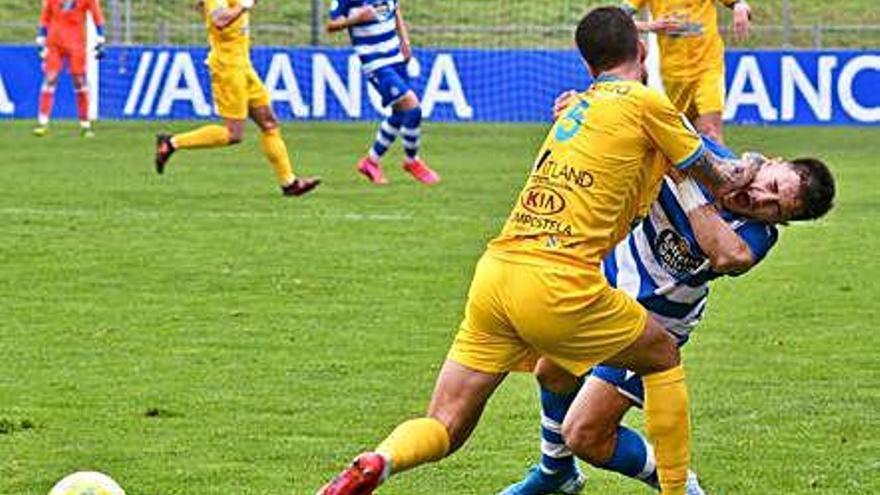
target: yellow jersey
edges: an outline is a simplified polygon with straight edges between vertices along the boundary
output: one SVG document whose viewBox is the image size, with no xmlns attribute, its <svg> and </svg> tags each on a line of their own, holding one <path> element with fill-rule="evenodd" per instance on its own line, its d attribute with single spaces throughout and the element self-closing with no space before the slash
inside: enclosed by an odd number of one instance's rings
<svg viewBox="0 0 880 495">
<path fill-rule="evenodd" d="M 249 13 L 245 12 L 232 23 L 221 30 L 213 25 L 213 16 L 215 12 L 221 9 L 233 8 L 239 5 L 239 0 L 204 0 L 204 14 L 210 48 L 208 63 L 213 69 L 228 68 L 234 69 L 249 66 L 250 62 L 249 53 L 250 48 L 249 29 Z"/>
<path fill-rule="evenodd" d="M 502 258 L 526 262 L 555 263 L 598 268 L 603 258 L 630 231 L 632 223 L 653 199 L 662 176 L 672 165 L 683 169 L 698 159 L 702 152 L 702 143 L 698 135 L 665 95 L 638 82 L 600 76 L 588 90 L 580 94 L 551 128 L 532 167 L 529 177 L 500 234 L 489 243 L 488 251 Z M 661 153 L 667 160 L 658 160 L 656 153 Z"/>
<path fill-rule="evenodd" d="M 679 19 L 683 26 L 681 30 L 673 33 L 657 33 L 660 52 L 661 75 L 667 79 L 690 79 L 707 71 L 723 69 L 724 43 L 719 33 L 715 0 L 625 0 L 623 7 L 634 13 L 646 5 L 653 19 L 668 17 Z M 718 0 L 729 8 L 737 0 Z"/>
</svg>

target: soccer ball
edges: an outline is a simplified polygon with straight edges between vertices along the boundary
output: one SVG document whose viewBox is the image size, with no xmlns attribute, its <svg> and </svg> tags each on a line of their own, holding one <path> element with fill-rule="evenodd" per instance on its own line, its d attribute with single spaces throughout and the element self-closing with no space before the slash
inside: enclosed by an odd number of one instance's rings
<svg viewBox="0 0 880 495">
<path fill-rule="evenodd" d="M 53 486 L 48 495 L 125 495 L 125 491 L 112 479 L 107 475 L 97 472 L 76 472 L 64 478 Z"/>
</svg>

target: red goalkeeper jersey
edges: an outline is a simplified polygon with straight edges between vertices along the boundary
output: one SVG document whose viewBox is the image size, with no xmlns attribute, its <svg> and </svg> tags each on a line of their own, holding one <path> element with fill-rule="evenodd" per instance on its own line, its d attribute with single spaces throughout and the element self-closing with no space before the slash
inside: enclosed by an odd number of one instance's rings
<svg viewBox="0 0 880 495">
<path fill-rule="evenodd" d="M 41 27 L 47 31 L 47 43 L 65 46 L 85 46 L 87 13 L 90 13 L 96 26 L 104 26 L 104 19 L 99 0 L 43 0 L 43 4 L 40 22 Z"/>
</svg>

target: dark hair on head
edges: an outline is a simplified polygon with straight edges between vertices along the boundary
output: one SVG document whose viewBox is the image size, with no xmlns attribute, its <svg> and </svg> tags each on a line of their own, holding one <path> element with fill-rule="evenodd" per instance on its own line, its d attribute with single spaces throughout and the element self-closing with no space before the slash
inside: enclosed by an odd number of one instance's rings
<svg viewBox="0 0 880 495">
<path fill-rule="evenodd" d="M 835 182 L 832 174 L 828 167 L 818 159 L 809 157 L 793 159 L 790 164 L 801 180 L 801 210 L 790 219 L 794 221 L 818 219 L 826 214 L 832 207 L 835 194 Z"/>
<path fill-rule="evenodd" d="M 605 6 L 593 9 L 579 22 L 575 35 L 576 44 L 583 58 L 593 71 L 597 73 L 613 68 L 638 57 L 638 50 L 639 34 L 632 17 L 622 9 L 618 7 Z"/>
</svg>

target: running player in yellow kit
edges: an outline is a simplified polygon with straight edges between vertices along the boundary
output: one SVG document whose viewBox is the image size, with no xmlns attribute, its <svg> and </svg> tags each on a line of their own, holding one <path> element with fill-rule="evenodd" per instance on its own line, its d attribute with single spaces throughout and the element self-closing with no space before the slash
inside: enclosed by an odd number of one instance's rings
<svg viewBox="0 0 880 495">
<path fill-rule="evenodd" d="M 578 376 L 600 362 L 632 367 L 644 372 L 646 427 L 655 444 L 662 495 L 683 495 L 689 461 L 689 431 L 687 391 L 675 341 L 633 298 L 610 286 L 599 270 L 602 258 L 626 235 L 645 197 L 662 174 L 655 174 L 649 157 L 659 152 L 668 159 L 667 164 L 686 170 L 722 194 L 726 187 L 738 187 L 751 178 L 743 169 L 712 162 L 698 137 L 664 95 L 643 85 L 645 50 L 631 17 L 618 7 L 593 9 L 578 25 L 576 43 L 596 82 L 566 110 L 550 131 L 533 164 L 532 171 L 500 235 L 492 240 L 476 268 L 462 323 L 439 376 L 426 416 L 400 424 L 374 451 L 358 456 L 352 465 L 319 491 L 319 495 L 368 495 L 391 474 L 443 458 L 461 447 L 476 425 L 485 403 L 507 374 L 543 356 Z M 563 432 L 575 454 L 584 453 L 586 446 L 578 444 L 584 398 L 578 396 L 564 421 Z"/>
<path fill-rule="evenodd" d="M 321 183 L 319 179 L 310 177 L 298 178 L 294 175 L 286 146 L 281 134 L 278 121 L 270 105 L 269 94 L 252 66 L 250 59 L 249 14 L 257 0 L 205 0 L 198 2 L 204 13 L 210 48 L 208 59 L 214 102 L 225 125 L 207 125 L 186 133 L 174 135 L 163 134 L 157 135 L 155 163 L 157 173 L 162 174 L 171 155 L 178 149 L 212 148 L 238 144 L 244 139 L 244 123 L 249 115 L 262 131 L 261 142 L 263 152 L 273 169 L 284 196 L 298 196 L 308 192 Z"/>
<path fill-rule="evenodd" d="M 625 0 L 622 7 L 633 14 L 647 5 L 653 20 L 636 23 L 641 31 L 657 33 L 660 52 L 660 71 L 665 91 L 675 106 L 695 123 L 696 128 L 716 141 L 722 142 L 722 115 L 724 107 L 724 43 L 719 34 L 715 0 Z M 736 39 L 741 40 L 746 39 L 750 26 L 751 10 L 746 0 L 716 0 L 733 10 L 733 28 Z"/>
</svg>

